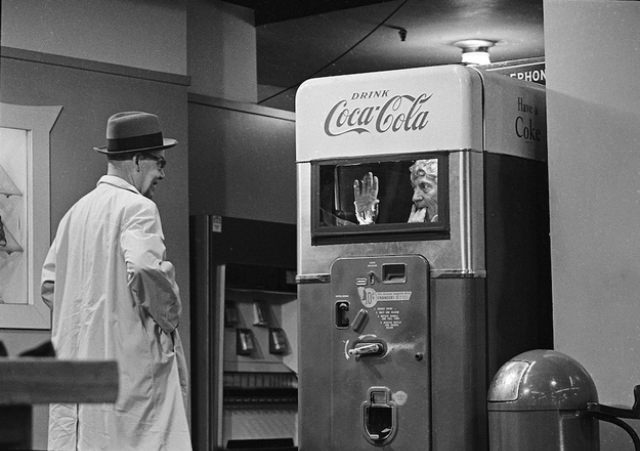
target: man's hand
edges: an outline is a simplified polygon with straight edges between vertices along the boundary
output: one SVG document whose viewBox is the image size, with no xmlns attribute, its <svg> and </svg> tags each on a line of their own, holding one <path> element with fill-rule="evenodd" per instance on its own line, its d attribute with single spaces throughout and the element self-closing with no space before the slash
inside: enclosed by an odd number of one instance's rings
<svg viewBox="0 0 640 451">
<path fill-rule="evenodd" d="M 375 223 L 378 213 L 378 206 L 379 202 L 378 198 L 378 178 L 371 173 L 373 172 L 369 172 L 362 178 L 362 182 L 356 179 L 353 184 L 354 194 L 354 201 L 356 216 L 359 224 L 368 224 Z"/>
<path fill-rule="evenodd" d="M 413 204 L 411 210 L 410 215 L 407 222 L 410 223 L 421 223 L 426 221 L 427 213 L 427 208 L 423 208 L 417 209 L 415 205 L 416 204 Z"/>
</svg>

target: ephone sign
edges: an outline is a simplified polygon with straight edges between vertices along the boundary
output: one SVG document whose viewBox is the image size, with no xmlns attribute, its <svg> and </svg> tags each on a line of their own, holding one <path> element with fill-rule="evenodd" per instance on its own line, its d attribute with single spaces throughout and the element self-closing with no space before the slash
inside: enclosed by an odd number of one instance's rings
<svg viewBox="0 0 640 451">
<path fill-rule="evenodd" d="M 483 70 L 490 72 L 497 73 L 521 80 L 537 83 L 542 85 L 546 85 L 545 61 L 537 61 L 535 62 L 521 63 L 513 62 L 499 63 L 481 68 Z"/>
</svg>

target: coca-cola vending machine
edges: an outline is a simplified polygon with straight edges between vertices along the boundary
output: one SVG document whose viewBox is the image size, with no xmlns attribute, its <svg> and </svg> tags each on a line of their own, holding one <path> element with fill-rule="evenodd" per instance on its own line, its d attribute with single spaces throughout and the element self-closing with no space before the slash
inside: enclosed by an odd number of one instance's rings
<svg viewBox="0 0 640 451">
<path fill-rule="evenodd" d="M 552 334 L 545 98 L 544 87 L 458 65 L 331 77 L 306 81 L 297 92 L 296 113 L 298 196 L 298 286 L 300 331 L 299 384 L 299 447 L 306 451 L 349 450 L 400 450 L 474 451 L 487 449 L 486 394 L 491 377 L 506 360 L 528 349 L 552 347 Z"/>
</svg>

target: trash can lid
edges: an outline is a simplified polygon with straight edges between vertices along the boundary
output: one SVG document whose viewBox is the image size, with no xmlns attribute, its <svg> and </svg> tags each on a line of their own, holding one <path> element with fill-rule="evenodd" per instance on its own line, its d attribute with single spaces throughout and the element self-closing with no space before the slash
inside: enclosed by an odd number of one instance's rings
<svg viewBox="0 0 640 451">
<path fill-rule="evenodd" d="M 596 387 L 588 372 L 574 359 L 562 353 L 551 350 L 532 350 L 518 355 L 507 362 L 500 368 L 493 379 L 488 392 L 488 411 L 547 410 L 586 410 L 587 402 L 598 402 L 598 397 Z"/>
</svg>

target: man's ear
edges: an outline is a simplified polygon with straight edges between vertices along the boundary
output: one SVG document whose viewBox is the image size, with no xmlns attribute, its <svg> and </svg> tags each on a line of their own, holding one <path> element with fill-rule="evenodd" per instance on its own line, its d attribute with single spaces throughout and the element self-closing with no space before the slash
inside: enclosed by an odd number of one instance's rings
<svg viewBox="0 0 640 451">
<path fill-rule="evenodd" d="M 141 154 L 140 153 L 136 153 L 132 158 L 133 163 L 137 170 L 137 172 L 140 172 L 140 169 L 139 162 L 141 158 Z"/>
</svg>

